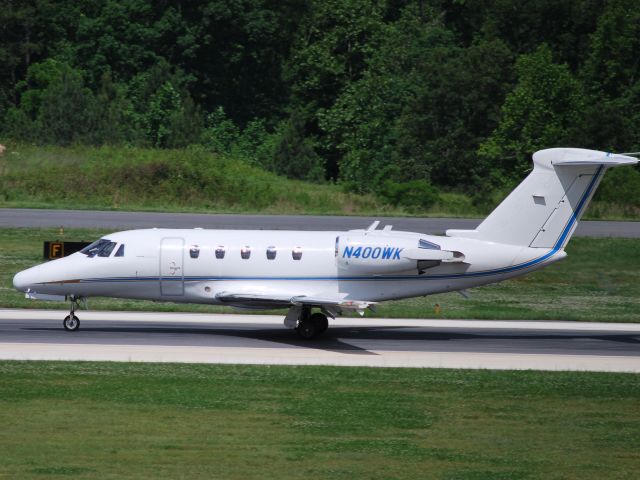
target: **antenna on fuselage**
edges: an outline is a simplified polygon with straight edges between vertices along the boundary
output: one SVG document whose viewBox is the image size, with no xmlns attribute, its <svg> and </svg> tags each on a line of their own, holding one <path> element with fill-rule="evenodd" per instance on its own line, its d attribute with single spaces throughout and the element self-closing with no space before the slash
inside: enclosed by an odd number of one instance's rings
<svg viewBox="0 0 640 480">
<path fill-rule="evenodd" d="M 368 231 L 373 231 L 377 228 L 380 223 L 380 221 L 376 220 L 365 230 Z"/>
</svg>

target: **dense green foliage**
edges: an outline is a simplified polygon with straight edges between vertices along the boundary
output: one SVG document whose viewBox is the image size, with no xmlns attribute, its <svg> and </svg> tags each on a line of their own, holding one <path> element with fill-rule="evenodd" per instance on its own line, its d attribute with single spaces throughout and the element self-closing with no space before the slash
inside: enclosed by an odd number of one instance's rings
<svg viewBox="0 0 640 480">
<path fill-rule="evenodd" d="M 0 0 L 0 133 L 3 138 L 45 144 L 117 144 L 177 149 L 196 144 L 295 179 L 338 181 L 359 192 L 405 192 L 418 208 L 437 199 L 437 190 L 461 188 L 471 192 L 508 188 L 530 168 L 530 155 L 534 150 L 555 146 L 577 146 L 624 151 L 640 151 L 640 3 L 634 0 L 501 1 L 417 0 L 293 0 L 274 2 L 262 0 L 199 0 L 188 2 L 169 0 Z M 631 198 L 609 188 L 608 200 L 639 205 L 640 169 L 619 177 L 623 190 L 632 192 Z"/>
</svg>

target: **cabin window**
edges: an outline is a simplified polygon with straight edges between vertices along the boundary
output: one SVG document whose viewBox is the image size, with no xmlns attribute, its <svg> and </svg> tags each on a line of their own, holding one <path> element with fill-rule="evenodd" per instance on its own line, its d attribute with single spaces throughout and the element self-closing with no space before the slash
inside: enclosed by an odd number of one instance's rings
<svg viewBox="0 0 640 480">
<path fill-rule="evenodd" d="M 124 257 L 125 247 L 125 245 L 124 244 L 120 244 L 120 245 L 114 256 L 115 257 Z"/>
<path fill-rule="evenodd" d="M 223 259 L 225 256 L 225 247 L 223 246 L 218 246 L 215 251 L 215 255 L 217 259 Z"/>
<path fill-rule="evenodd" d="M 245 259 L 249 259 L 251 254 L 251 250 L 250 246 L 246 246 L 241 249 L 241 258 L 247 260 Z"/>
<path fill-rule="evenodd" d="M 196 259 L 199 257 L 200 251 L 199 245 L 192 245 L 189 251 L 190 256 L 192 259 Z"/>
<path fill-rule="evenodd" d="M 301 260 L 302 256 L 302 251 L 301 247 L 295 247 L 292 251 L 292 256 L 293 260 Z"/>
<path fill-rule="evenodd" d="M 97 251 L 97 256 L 102 257 L 109 257 L 114 249 L 117 243 L 113 242 L 109 242 L 105 244 Z"/>
<path fill-rule="evenodd" d="M 266 251 L 266 255 L 268 260 L 274 260 L 276 257 L 277 251 L 275 246 L 269 246 Z"/>
</svg>

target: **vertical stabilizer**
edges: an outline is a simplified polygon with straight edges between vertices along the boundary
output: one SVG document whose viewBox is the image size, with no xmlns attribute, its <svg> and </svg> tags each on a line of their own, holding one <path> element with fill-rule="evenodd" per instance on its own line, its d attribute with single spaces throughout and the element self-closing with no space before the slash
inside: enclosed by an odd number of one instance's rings
<svg viewBox="0 0 640 480">
<path fill-rule="evenodd" d="M 573 233 L 607 168 L 617 166 L 637 163 L 637 159 L 632 157 L 591 150 L 572 148 L 554 148 L 538 151 L 533 155 L 534 169 L 498 207 L 469 235 L 480 240 L 523 246 L 563 249 Z M 464 236 L 464 232 L 450 232 L 457 236 Z"/>
</svg>

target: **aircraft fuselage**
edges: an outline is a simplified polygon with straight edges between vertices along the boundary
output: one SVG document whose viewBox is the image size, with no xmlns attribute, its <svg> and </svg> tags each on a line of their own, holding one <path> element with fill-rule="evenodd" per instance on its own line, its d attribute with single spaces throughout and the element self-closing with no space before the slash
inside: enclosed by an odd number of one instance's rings
<svg viewBox="0 0 640 480">
<path fill-rule="evenodd" d="M 434 236 L 408 232 L 387 231 L 376 230 L 368 234 L 374 241 L 370 246 L 365 242 L 346 243 L 352 237 L 362 237 L 364 230 L 344 232 L 234 231 L 191 229 L 150 229 L 113 233 L 102 238 L 115 243 L 108 256 L 90 256 L 79 252 L 65 258 L 39 265 L 18 274 L 14 280 L 15 288 L 45 294 L 85 297 L 100 296 L 209 304 L 221 304 L 216 295 L 221 292 L 301 295 L 324 294 L 346 294 L 346 298 L 364 298 L 374 302 L 464 289 L 498 281 L 528 272 L 564 257 L 564 252 L 483 242 L 471 239 Z M 464 262 L 450 263 L 444 262 L 419 270 L 416 261 L 405 259 L 405 252 L 422 240 L 448 250 L 465 252 Z M 116 256 L 122 244 L 122 256 Z M 384 263 L 386 272 L 378 271 Z"/>
</svg>

